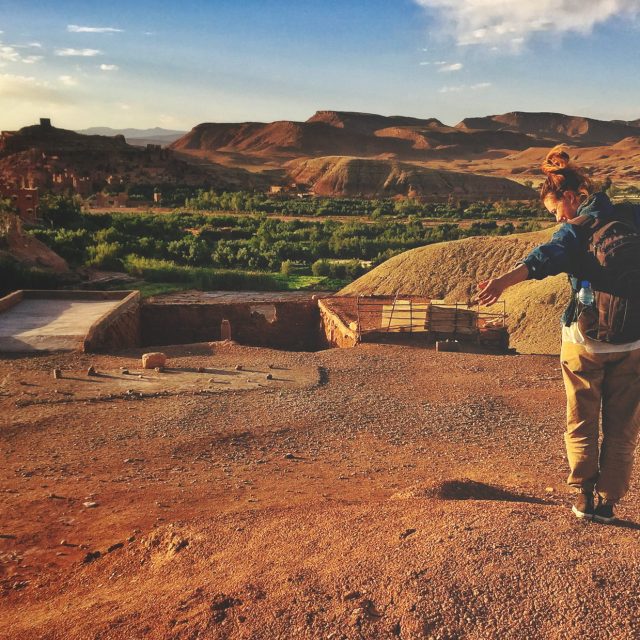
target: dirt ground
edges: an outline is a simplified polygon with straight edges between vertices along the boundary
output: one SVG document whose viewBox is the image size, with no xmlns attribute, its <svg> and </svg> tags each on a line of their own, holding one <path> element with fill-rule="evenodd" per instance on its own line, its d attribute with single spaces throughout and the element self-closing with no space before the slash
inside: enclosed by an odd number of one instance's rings
<svg viewBox="0 0 640 640">
<path fill-rule="evenodd" d="M 303 383 L 247 386 L 213 392 L 188 385 L 172 393 L 51 394 L 32 397 L 33 385 L 56 385 L 51 369 L 83 373 L 91 363 L 103 372 L 137 367 L 137 350 L 111 357 L 74 354 L 0 360 L 0 638 L 18 639 L 198 639 L 421 639 L 640 638 L 638 595 L 640 591 L 640 485 L 637 473 L 630 493 L 619 509 L 620 522 L 609 526 L 579 521 L 569 511 L 563 443 L 564 397 L 558 359 L 547 356 L 506 356 L 435 352 L 424 348 L 372 345 L 310 353 L 281 352 L 220 343 L 167 348 L 171 367 L 193 370 L 203 367 L 229 372 L 244 369 L 306 372 Z"/>
</svg>

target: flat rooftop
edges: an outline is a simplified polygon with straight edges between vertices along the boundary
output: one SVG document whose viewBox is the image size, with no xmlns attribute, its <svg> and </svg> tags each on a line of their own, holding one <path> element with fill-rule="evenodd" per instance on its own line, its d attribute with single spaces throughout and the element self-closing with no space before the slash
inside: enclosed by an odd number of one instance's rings
<svg viewBox="0 0 640 640">
<path fill-rule="evenodd" d="M 0 313 L 0 352 L 67 351 L 77 350 L 93 324 L 99 319 L 119 304 L 121 300 L 95 300 L 45 299 L 24 299 L 11 308 Z"/>
</svg>

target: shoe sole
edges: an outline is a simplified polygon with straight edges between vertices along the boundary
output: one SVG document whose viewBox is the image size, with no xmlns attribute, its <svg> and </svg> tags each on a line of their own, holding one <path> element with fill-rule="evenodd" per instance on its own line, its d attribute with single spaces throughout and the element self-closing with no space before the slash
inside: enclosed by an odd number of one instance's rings
<svg viewBox="0 0 640 640">
<path fill-rule="evenodd" d="M 599 523 L 605 524 L 609 524 L 615 521 L 616 517 L 607 518 L 602 516 L 599 516 L 594 514 L 592 517 L 593 520 Z"/>
<path fill-rule="evenodd" d="M 572 511 L 577 518 L 586 520 L 590 520 L 594 519 L 594 515 L 589 513 L 585 513 L 580 511 L 574 506 L 573 505 L 572 510 Z"/>
</svg>

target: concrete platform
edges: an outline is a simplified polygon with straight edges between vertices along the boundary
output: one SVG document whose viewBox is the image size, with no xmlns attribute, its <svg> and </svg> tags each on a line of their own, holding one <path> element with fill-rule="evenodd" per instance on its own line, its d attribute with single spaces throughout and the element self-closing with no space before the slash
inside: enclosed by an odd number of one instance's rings
<svg viewBox="0 0 640 640">
<path fill-rule="evenodd" d="M 85 351 L 95 335 L 104 333 L 104 328 L 113 324 L 128 297 L 128 292 L 122 292 L 115 296 L 99 292 L 86 292 L 17 292 L 0 301 L 0 352 L 10 353 L 44 351 Z"/>
</svg>

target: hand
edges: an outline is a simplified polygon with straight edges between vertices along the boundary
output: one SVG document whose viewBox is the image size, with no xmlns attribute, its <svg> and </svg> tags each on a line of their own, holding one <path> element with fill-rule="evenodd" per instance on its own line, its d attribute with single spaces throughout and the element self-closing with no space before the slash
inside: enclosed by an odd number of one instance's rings
<svg viewBox="0 0 640 640">
<path fill-rule="evenodd" d="M 489 306 L 497 302 L 506 287 L 502 279 L 500 278 L 495 278 L 478 283 L 478 292 L 475 297 L 474 302 L 482 305 Z"/>
</svg>

